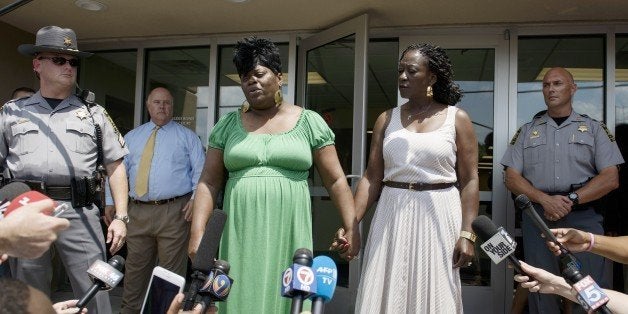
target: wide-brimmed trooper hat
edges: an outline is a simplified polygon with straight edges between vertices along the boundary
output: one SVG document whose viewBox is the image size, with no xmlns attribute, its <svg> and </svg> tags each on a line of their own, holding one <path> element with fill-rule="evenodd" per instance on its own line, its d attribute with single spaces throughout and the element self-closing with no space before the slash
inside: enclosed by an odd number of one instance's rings
<svg viewBox="0 0 628 314">
<path fill-rule="evenodd" d="M 88 57 L 94 54 L 91 53 L 79 51 L 77 45 L 76 34 L 72 29 L 66 28 L 61 28 L 57 26 L 47 26 L 40 29 L 39 30 L 36 35 L 36 41 L 35 45 L 31 44 L 23 44 L 18 46 L 18 50 L 21 54 L 31 56 L 35 55 L 41 52 L 53 52 L 82 57 Z"/>
</svg>

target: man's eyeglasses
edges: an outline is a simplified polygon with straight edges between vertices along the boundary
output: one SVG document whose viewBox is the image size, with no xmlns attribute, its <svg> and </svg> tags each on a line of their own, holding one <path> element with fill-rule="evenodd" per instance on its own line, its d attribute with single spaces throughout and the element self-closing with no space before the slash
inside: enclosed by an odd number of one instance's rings
<svg viewBox="0 0 628 314">
<path fill-rule="evenodd" d="M 79 59 L 74 58 L 70 59 L 68 59 L 61 57 L 57 56 L 53 57 L 46 57 L 42 56 L 37 58 L 38 60 L 42 60 L 47 59 L 52 61 L 55 65 L 62 66 L 66 64 L 67 61 L 71 67 L 78 67 L 80 63 Z"/>
</svg>

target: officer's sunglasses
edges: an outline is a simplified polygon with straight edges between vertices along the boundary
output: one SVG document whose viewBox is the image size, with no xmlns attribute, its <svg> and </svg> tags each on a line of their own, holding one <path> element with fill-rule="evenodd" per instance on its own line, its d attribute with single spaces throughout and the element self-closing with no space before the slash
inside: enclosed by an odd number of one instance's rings
<svg viewBox="0 0 628 314">
<path fill-rule="evenodd" d="M 70 59 L 68 59 L 61 57 L 57 56 L 53 57 L 46 57 L 42 56 L 37 58 L 38 60 L 42 60 L 47 59 L 52 61 L 55 65 L 62 66 L 66 64 L 66 61 L 70 66 L 74 67 L 78 67 L 80 63 L 79 59 L 74 58 Z"/>
</svg>

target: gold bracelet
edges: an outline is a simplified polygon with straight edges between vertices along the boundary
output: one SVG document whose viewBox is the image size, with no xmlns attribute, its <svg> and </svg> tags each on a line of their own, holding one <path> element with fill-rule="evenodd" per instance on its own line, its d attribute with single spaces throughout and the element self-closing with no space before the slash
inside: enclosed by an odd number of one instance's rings
<svg viewBox="0 0 628 314">
<path fill-rule="evenodd" d="M 460 237 L 467 239 L 473 243 L 475 243 L 475 242 L 477 238 L 476 234 L 475 234 L 471 232 L 462 230 L 460 233 Z"/>
</svg>

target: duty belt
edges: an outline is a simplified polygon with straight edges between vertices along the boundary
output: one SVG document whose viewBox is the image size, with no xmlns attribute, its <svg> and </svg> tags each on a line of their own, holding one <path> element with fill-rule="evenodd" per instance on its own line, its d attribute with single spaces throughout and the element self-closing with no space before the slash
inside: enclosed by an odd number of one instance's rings
<svg viewBox="0 0 628 314">
<path fill-rule="evenodd" d="M 44 194 L 52 199 L 59 200 L 72 200 L 72 190 L 71 186 L 51 186 L 47 185 L 41 181 L 31 180 L 13 180 L 15 181 L 22 182 L 29 186 L 32 190 L 37 191 Z"/>
<path fill-rule="evenodd" d="M 383 183 L 385 186 L 402 189 L 406 189 L 418 191 L 434 190 L 445 189 L 456 185 L 456 182 L 446 183 L 422 183 L 418 182 L 414 183 L 399 182 L 391 181 L 384 181 Z"/>
</svg>

